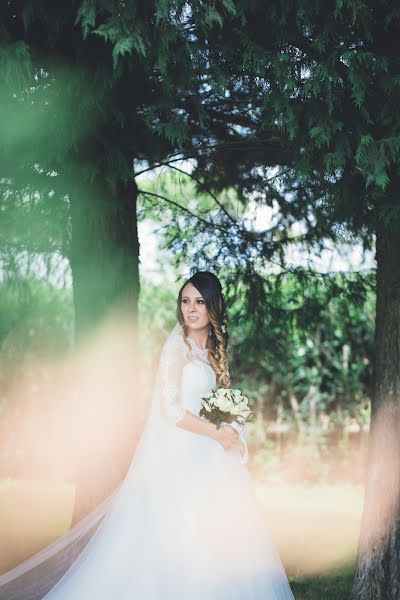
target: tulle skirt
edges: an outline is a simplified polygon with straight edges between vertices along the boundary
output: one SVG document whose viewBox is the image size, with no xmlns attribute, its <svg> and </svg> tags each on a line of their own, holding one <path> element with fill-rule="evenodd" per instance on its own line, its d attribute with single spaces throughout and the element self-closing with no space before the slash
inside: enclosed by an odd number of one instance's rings
<svg viewBox="0 0 400 600">
<path fill-rule="evenodd" d="M 186 431 L 175 426 L 168 426 L 158 430 L 145 432 L 126 477 L 117 494 L 109 512 L 88 544 L 73 565 L 51 591 L 44 597 L 48 600 L 185 600 L 294 600 L 281 560 L 272 543 L 253 490 L 252 482 L 246 466 L 241 464 L 238 450 L 224 450 L 220 444 L 208 437 Z"/>
</svg>

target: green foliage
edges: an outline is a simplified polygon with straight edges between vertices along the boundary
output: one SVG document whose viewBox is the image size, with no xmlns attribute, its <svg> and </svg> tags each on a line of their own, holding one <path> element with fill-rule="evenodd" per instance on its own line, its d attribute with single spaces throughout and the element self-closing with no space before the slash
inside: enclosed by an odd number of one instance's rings
<svg viewBox="0 0 400 600">
<path fill-rule="evenodd" d="M 64 354 L 71 349 L 73 341 L 73 314 L 72 291 L 68 289 L 58 289 L 46 282 L 41 281 L 33 276 L 25 277 L 21 275 L 14 274 L 14 276 L 1 283 L 0 300 L 0 351 L 2 367 L 1 372 L 2 383 L 10 383 L 13 377 L 17 378 L 23 369 L 29 362 Z"/>
<path fill-rule="evenodd" d="M 388 171 L 398 164 L 399 149 L 397 140 L 400 122 L 395 106 L 398 101 L 397 69 L 390 56 L 397 46 L 398 16 L 384 3 L 358 3 L 336 2 L 333 12 L 330 3 L 302 2 L 296 10 L 297 19 L 289 20 L 291 31 L 279 32 L 278 36 L 283 43 L 285 36 L 293 40 L 290 46 L 291 65 L 289 69 L 282 69 L 274 64 L 270 49 L 265 48 L 271 60 L 271 75 L 276 83 L 277 96 L 274 101 L 281 111 L 290 110 L 291 117 L 287 122 L 288 129 L 295 132 L 295 139 L 307 152 L 311 163 L 315 165 L 315 153 L 305 137 L 308 131 L 317 151 L 325 148 L 329 153 L 331 163 L 356 167 L 362 174 L 367 186 L 385 189 L 389 182 Z M 276 13 L 286 14 L 287 8 L 284 2 L 275 2 Z M 344 145 L 342 137 L 347 137 L 348 143 Z M 288 82 L 291 90 L 288 94 Z"/>
<path fill-rule="evenodd" d="M 244 198 L 249 191 L 276 197 L 283 210 L 295 220 L 309 212 L 319 218 L 315 225 L 308 219 L 309 237 L 317 240 L 333 234 L 337 224 L 363 238 L 367 244 L 374 229 L 376 210 L 384 212 L 396 190 L 399 171 L 399 132 L 398 37 L 399 13 L 387 2 L 327 2 L 303 0 L 295 5 L 285 0 L 277 0 L 269 3 L 267 12 L 262 3 L 238 2 L 235 12 L 222 10 L 222 2 L 213 6 L 219 15 L 218 26 L 207 32 L 207 55 L 206 72 L 210 83 L 201 93 L 201 102 L 205 116 L 201 121 L 213 127 L 208 130 L 203 128 L 199 137 L 198 124 L 189 116 L 188 136 L 192 126 L 197 135 L 196 176 L 217 190 L 235 186 Z M 262 168 L 279 168 L 273 184 L 259 174 Z M 195 9 L 192 15 L 193 27 L 200 27 Z M 293 198 L 293 187 L 298 190 Z"/>
<path fill-rule="evenodd" d="M 264 299 L 261 304 L 252 291 L 246 298 L 246 290 L 242 292 L 242 306 L 233 306 L 233 320 L 241 324 L 236 327 L 234 343 L 235 352 L 234 371 L 239 379 L 251 373 L 255 397 L 261 383 L 268 386 L 265 392 L 266 415 L 275 416 L 279 404 L 285 407 L 286 414 L 293 418 L 290 396 L 295 396 L 299 404 L 300 417 L 307 421 L 312 417 L 312 409 L 318 414 L 331 413 L 340 405 L 346 415 L 357 416 L 360 404 L 365 403 L 371 394 L 371 378 L 374 320 L 374 296 L 373 291 L 366 295 L 364 285 L 356 292 L 353 287 L 353 275 L 339 276 L 307 278 L 302 284 L 295 276 L 270 277 L 263 284 Z M 257 316 L 249 321 L 244 316 L 250 313 L 252 307 Z"/>
<path fill-rule="evenodd" d="M 171 287 L 152 283 L 147 279 L 143 279 L 141 285 L 141 292 L 139 302 L 140 344 L 147 362 L 150 366 L 150 370 L 155 369 L 158 357 L 157 355 L 168 334 L 176 322 L 176 299 L 178 292 L 178 284 L 176 287 L 176 293 L 171 293 Z"/>
</svg>

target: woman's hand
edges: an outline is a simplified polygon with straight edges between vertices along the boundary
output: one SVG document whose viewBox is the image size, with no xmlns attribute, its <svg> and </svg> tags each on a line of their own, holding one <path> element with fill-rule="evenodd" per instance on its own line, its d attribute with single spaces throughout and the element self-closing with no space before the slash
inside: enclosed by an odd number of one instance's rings
<svg viewBox="0 0 400 600">
<path fill-rule="evenodd" d="M 229 425 L 225 425 L 215 430 L 213 438 L 217 441 L 223 446 L 225 450 L 230 448 L 236 444 L 238 440 L 239 435 L 235 429 Z"/>
</svg>

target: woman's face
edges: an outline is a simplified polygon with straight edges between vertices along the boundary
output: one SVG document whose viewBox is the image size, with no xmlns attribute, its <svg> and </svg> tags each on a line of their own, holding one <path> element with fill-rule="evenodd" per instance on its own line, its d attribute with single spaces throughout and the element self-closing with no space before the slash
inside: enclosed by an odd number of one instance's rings
<svg viewBox="0 0 400 600">
<path fill-rule="evenodd" d="M 181 305 L 181 309 L 187 329 L 198 330 L 208 327 L 210 322 L 205 302 L 199 291 L 190 283 L 184 287 L 182 292 Z"/>
</svg>

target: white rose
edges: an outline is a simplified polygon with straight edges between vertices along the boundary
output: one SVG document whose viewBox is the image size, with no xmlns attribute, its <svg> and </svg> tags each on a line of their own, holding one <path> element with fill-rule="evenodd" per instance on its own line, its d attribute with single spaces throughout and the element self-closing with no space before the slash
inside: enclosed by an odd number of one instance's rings
<svg viewBox="0 0 400 600">
<path fill-rule="evenodd" d="M 221 402 L 223 401 L 223 397 L 219 395 L 215 395 L 217 396 L 213 399 L 213 404 L 217 407 L 219 407 L 220 403 Z"/>
<path fill-rule="evenodd" d="M 218 388 L 217 393 L 223 395 L 225 395 L 230 391 L 229 388 Z"/>
<path fill-rule="evenodd" d="M 237 416 L 245 419 L 249 417 L 251 413 L 251 411 L 248 407 L 246 402 L 242 402 L 238 405 L 236 405 L 232 411 L 232 414 L 237 415 Z"/>
<path fill-rule="evenodd" d="M 215 401 L 215 406 L 217 406 L 221 411 L 226 412 L 230 411 L 233 406 L 234 406 L 232 401 L 228 398 L 226 396 L 220 395 Z"/>
<path fill-rule="evenodd" d="M 229 399 L 224 399 L 226 400 L 222 403 L 220 407 L 223 412 L 231 412 L 234 406 L 233 402 Z"/>
</svg>

